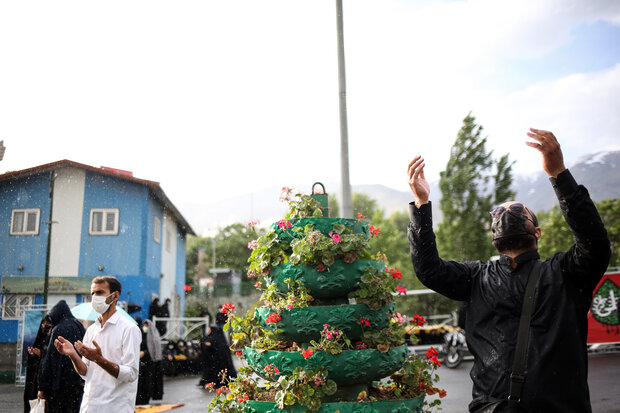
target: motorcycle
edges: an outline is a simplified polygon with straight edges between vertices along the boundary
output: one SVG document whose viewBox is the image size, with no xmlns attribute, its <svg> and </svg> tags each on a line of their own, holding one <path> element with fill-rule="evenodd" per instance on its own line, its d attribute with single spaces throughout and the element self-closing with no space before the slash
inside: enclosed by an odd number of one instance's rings
<svg viewBox="0 0 620 413">
<path fill-rule="evenodd" d="M 466 342 L 465 331 L 461 329 L 457 328 L 452 331 L 445 333 L 443 338 L 443 342 L 439 350 L 439 354 L 442 359 L 445 366 L 452 369 L 457 368 L 464 359 L 473 359 L 473 355 L 470 353 Z"/>
</svg>

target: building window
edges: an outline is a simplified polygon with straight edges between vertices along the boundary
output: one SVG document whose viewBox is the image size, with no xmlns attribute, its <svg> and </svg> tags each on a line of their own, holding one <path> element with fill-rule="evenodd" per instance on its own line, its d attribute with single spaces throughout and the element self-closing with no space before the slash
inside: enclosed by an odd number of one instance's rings
<svg viewBox="0 0 620 413">
<path fill-rule="evenodd" d="M 154 219 L 154 240 L 157 244 L 161 242 L 161 221 L 159 217 L 155 216 Z"/>
<path fill-rule="evenodd" d="M 117 235 L 118 233 L 119 209 L 91 209 L 90 218 L 89 235 Z"/>
<path fill-rule="evenodd" d="M 2 320 L 16 320 L 20 319 L 22 315 L 23 309 L 28 307 L 32 305 L 34 301 L 34 295 L 27 295 L 6 294 L 3 295 L 2 312 Z"/>
<path fill-rule="evenodd" d="M 171 229 L 167 228 L 165 230 L 165 240 L 164 245 L 167 252 L 171 252 L 172 235 L 170 230 Z"/>
<path fill-rule="evenodd" d="M 10 232 L 11 235 L 37 235 L 39 232 L 40 209 L 14 209 L 12 212 Z"/>
</svg>

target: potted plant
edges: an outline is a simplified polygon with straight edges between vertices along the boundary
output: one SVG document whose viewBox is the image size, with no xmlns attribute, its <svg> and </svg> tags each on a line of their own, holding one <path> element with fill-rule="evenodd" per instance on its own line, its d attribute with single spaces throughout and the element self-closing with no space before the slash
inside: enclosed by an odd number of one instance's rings
<svg viewBox="0 0 620 413">
<path fill-rule="evenodd" d="M 210 406 L 222 412 L 383 412 L 416 412 L 433 409 L 439 405 L 439 399 L 425 402 L 425 396 L 437 394 L 442 398 L 446 392 L 434 386 L 438 379 L 435 371 L 439 364 L 435 350 L 431 349 L 426 355 L 408 355 L 403 336 L 403 317 L 394 310 L 393 296 L 406 290 L 398 284 L 401 277 L 400 271 L 371 256 L 368 239 L 381 233 L 359 213 L 357 219 L 323 218 L 324 206 L 310 195 L 294 194 L 286 187 L 282 197 L 289 202 L 290 210 L 283 219 L 273 224 L 269 232 L 250 244 L 249 275 L 257 279 L 255 286 L 262 292 L 258 307 L 244 315 L 235 315 L 230 306 L 225 306 L 232 338 L 231 349 L 248 363 L 231 382 L 206 385 L 214 389 L 219 385 Z"/>
</svg>

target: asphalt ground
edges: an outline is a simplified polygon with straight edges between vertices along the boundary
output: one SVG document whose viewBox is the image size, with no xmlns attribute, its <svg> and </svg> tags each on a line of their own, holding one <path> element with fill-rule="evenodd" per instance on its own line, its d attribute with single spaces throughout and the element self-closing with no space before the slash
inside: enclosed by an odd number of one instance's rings
<svg viewBox="0 0 620 413">
<path fill-rule="evenodd" d="M 620 413 L 620 352 L 609 354 L 590 354 L 589 359 L 589 382 L 593 413 Z M 165 377 L 163 404 L 173 404 L 184 403 L 184 406 L 169 411 L 172 413 L 204 413 L 209 411 L 207 406 L 213 395 L 197 385 L 200 376 Z M 468 374 L 472 365 L 472 361 L 465 361 L 457 369 L 450 369 L 442 367 L 438 370 L 440 378 L 439 387 L 446 389 L 447 395 L 442 401 L 442 412 L 449 413 L 467 412 L 467 406 L 471 398 L 471 382 Z M 0 389 L 0 412 L 14 413 L 23 412 L 23 404 L 22 400 L 23 388 L 10 384 L 1 384 Z M 240 364 L 238 359 L 235 364 Z"/>
</svg>

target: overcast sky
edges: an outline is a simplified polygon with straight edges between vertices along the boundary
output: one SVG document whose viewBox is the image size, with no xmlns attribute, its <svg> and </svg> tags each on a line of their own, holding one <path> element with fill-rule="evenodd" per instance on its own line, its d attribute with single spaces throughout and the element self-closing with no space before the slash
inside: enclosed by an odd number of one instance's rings
<svg viewBox="0 0 620 413">
<path fill-rule="evenodd" d="M 7 148 L 0 173 L 66 159 L 94 166 L 107 166 L 133 171 L 136 177 L 157 181 L 183 213 L 183 204 L 206 204 L 266 187 L 339 180 L 339 130 L 335 0 L 234 1 L 0 1 L 0 138 Z M 497 154 L 510 153 L 517 173 L 540 170 L 540 155 L 524 144 L 528 127 L 552 130 L 561 142 L 567 163 L 592 152 L 620 149 L 620 0 L 511 0 L 432 1 L 344 0 L 344 12 L 351 184 L 380 184 L 406 191 L 406 165 L 416 153 L 427 159 L 427 178 L 434 181 L 444 167 L 463 119 L 471 110 Z"/>
</svg>

